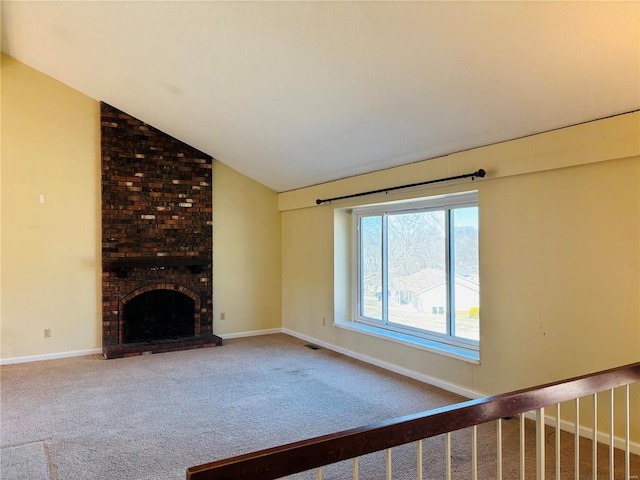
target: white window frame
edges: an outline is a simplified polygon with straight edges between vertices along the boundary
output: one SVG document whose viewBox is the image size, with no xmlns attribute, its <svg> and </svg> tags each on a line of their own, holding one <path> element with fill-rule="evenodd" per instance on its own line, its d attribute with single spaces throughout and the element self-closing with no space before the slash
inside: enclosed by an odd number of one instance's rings
<svg viewBox="0 0 640 480">
<path fill-rule="evenodd" d="M 414 337 L 443 345 L 445 348 L 452 347 L 475 353 L 479 353 L 479 341 L 455 336 L 451 334 L 454 326 L 454 314 L 450 306 L 453 302 L 453 292 L 452 283 L 456 280 L 450 274 L 450 258 L 451 240 L 448 219 L 446 236 L 447 290 L 447 334 L 393 324 L 388 324 L 388 311 L 383 312 L 383 320 L 374 319 L 360 315 L 361 294 L 360 275 L 360 265 L 361 255 L 359 227 L 361 218 L 369 216 L 382 216 L 384 226 L 388 214 L 434 211 L 449 211 L 457 208 L 472 207 L 478 207 L 478 191 L 471 191 L 462 193 L 436 196 L 419 200 L 387 203 L 357 207 L 352 210 L 353 260 L 352 291 L 353 323 L 373 328 L 383 335 L 387 332 L 391 336 L 398 334 Z M 382 230 L 383 242 L 383 265 L 386 263 L 386 224 Z M 382 291 L 387 291 L 387 277 L 383 274 Z M 383 310 L 386 303 L 383 296 Z M 385 264 L 383 271 L 387 270 Z"/>
</svg>

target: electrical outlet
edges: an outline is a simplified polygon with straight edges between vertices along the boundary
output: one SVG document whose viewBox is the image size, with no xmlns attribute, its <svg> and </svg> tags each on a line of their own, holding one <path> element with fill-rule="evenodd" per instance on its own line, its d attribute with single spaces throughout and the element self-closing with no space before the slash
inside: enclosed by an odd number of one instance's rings
<svg viewBox="0 0 640 480">
<path fill-rule="evenodd" d="M 225 312 L 221 312 L 220 314 L 220 318 L 221 322 L 223 320 L 225 320 L 226 316 Z"/>
<path fill-rule="evenodd" d="M 50 338 L 51 336 L 51 330 L 47 328 L 48 329 L 44 329 L 44 337 L 46 338 Z"/>
</svg>

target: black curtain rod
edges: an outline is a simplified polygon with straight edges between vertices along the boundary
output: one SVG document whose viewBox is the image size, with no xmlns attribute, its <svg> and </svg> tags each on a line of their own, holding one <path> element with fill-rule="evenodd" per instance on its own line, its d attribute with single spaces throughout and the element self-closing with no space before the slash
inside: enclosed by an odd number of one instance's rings
<svg viewBox="0 0 640 480">
<path fill-rule="evenodd" d="M 473 181 L 477 177 L 485 177 L 486 173 L 485 169 L 480 169 L 472 173 L 455 176 L 422 182 L 387 188 L 359 193 L 326 199 L 317 199 L 315 204 L 319 205 L 323 203 L 338 200 L 363 196 L 373 194 L 392 191 L 402 189 L 419 186 L 435 183 L 447 181 L 467 178 L 471 177 Z"/>
</svg>

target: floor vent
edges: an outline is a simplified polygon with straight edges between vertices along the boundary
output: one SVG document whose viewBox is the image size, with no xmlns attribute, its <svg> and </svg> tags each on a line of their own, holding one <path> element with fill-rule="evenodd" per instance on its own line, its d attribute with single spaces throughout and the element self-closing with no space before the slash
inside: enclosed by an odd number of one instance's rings
<svg viewBox="0 0 640 480">
<path fill-rule="evenodd" d="M 317 345 L 311 344 L 307 344 L 303 346 L 313 350 L 318 350 L 323 348 Z"/>
</svg>

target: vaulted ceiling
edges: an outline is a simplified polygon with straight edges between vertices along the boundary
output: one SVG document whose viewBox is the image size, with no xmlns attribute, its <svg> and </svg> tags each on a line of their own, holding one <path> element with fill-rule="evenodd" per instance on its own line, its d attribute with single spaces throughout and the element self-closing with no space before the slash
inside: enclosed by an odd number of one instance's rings
<svg viewBox="0 0 640 480">
<path fill-rule="evenodd" d="M 94 98 L 106 102 L 190 144 L 276 191 L 285 191 L 481 146 L 640 109 L 640 2 L 366 2 L 73 1 L 69 2 L 1 1 L 2 52 Z"/>
</svg>

